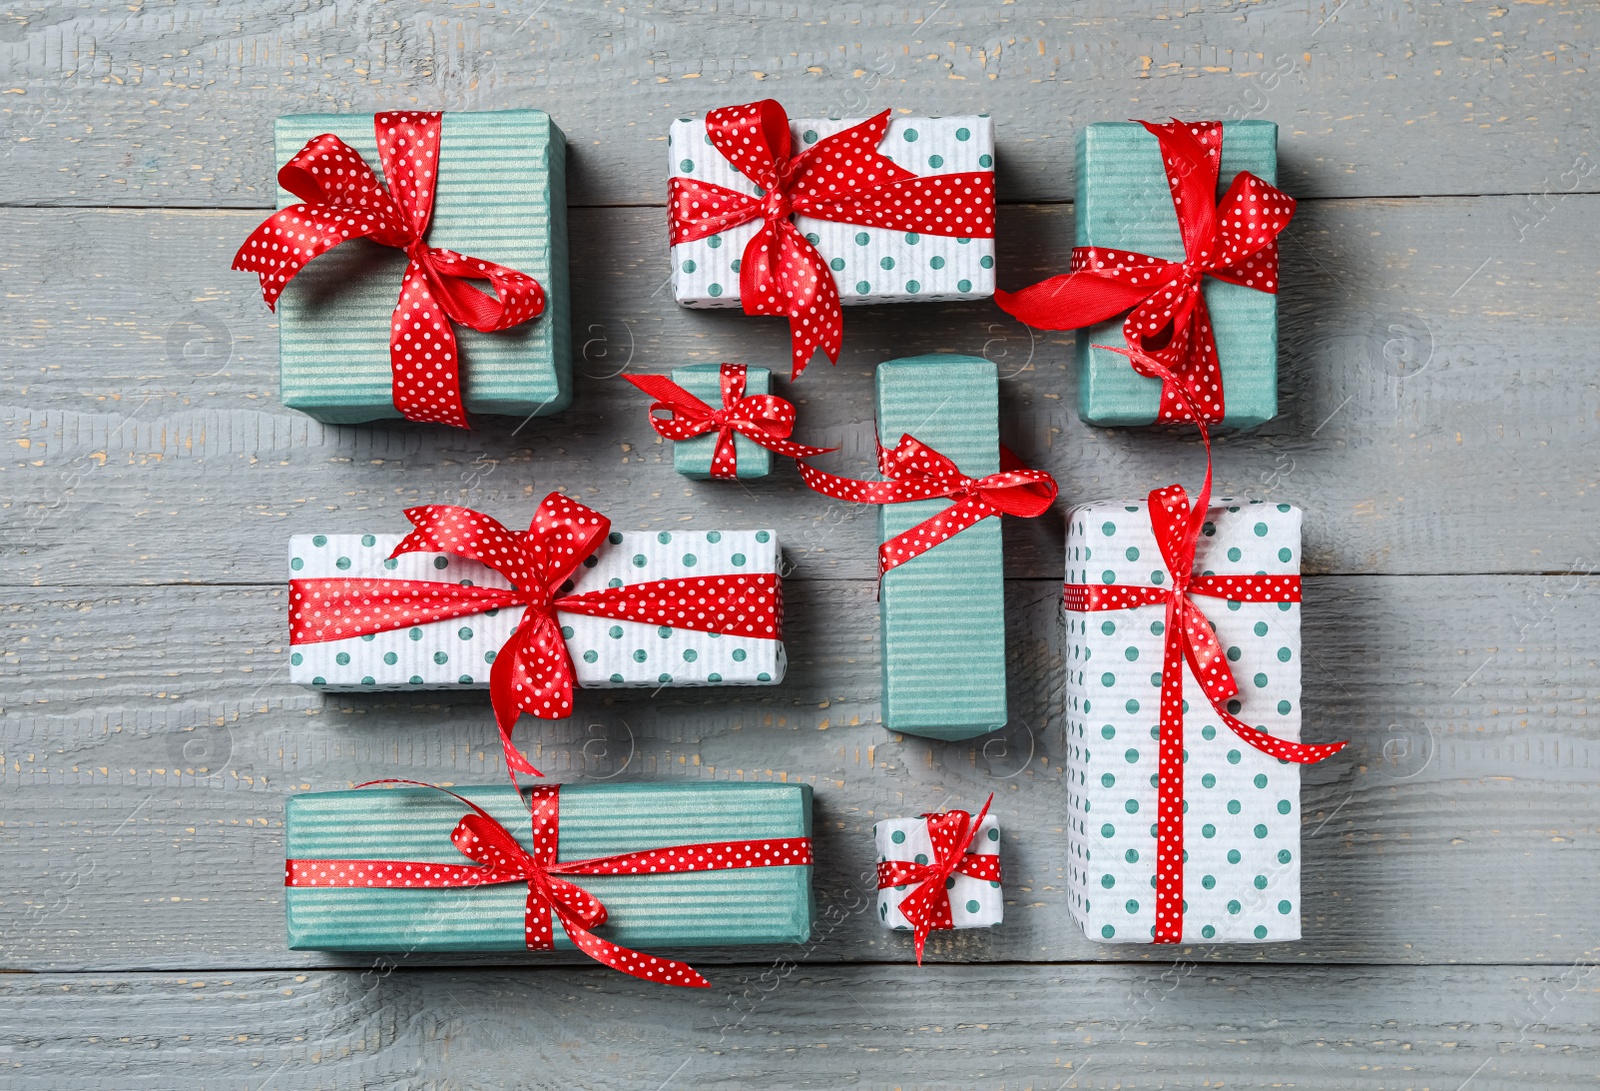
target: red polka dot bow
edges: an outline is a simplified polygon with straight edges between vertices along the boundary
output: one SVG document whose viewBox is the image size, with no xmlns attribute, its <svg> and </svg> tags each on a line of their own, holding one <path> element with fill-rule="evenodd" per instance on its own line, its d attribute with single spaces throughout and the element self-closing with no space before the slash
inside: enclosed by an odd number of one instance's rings
<svg viewBox="0 0 1600 1091">
<path fill-rule="evenodd" d="M 1206 421 L 1198 420 L 1207 455 L 1207 469 L 1201 492 L 1192 505 L 1180 484 L 1154 489 L 1148 496 L 1148 513 L 1169 579 L 1160 586 L 1064 584 L 1064 609 L 1081 613 L 1127 609 L 1156 604 L 1165 606 L 1158 754 L 1157 870 L 1155 943 L 1179 943 L 1182 938 L 1183 845 L 1184 665 L 1188 666 L 1216 715 L 1240 740 L 1273 757 L 1300 764 L 1317 763 L 1340 751 L 1347 743 L 1308 745 L 1279 739 L 1238 719 L 1225 706 L 1239 691 L 1214 628 L 1191 596 L 1199 595 L 1239 602 L 1301 602 L 1301 581 L 1299 575 L 1194 575 L 1195 556 L 1210 504 L 1212 485 L 1211 445 Z M 1148 358 L 1141 362 L 1156 376 L 1172 383 L 1175 377 L 1158 361 Z M 1127 354 L 1130 350 L 1096 346 Z"/>
<path fill-rule="evenodd" d="M 962 473 L 952 460 L 907 433 L 893 449 L 878 447 L 879 470 L 888 480 L 877 482 L 863 481 L 832 475 L 802 462 L 797 464 L 803 481 L 815 491 L 834 498 L 859 503 L 883 505 L 945 497 L 956 501 L 950 507 L 883 543 L 879 550 L 879 576 L 911 560 L 987 517 L 1007 514 L 1031 519 L 1046 512 L 1057 495 L 1058 485 L 1048 472 L 1027 468 L 1008 448 L 1000 447 L 1001 472 L 976 479 Z"/>
<path fill-rule="evenodd" d="M 1123 328 L 1127 344 L 1139 351 L 1130 358 L 1136 372 L 1150 378 L 1160 377 L 1145 361 L 1155 360 L 1175 377 L 1164 380 L 1158 418 L 1162 423 L 1200 419 L 1215 423 L 1223 420 L 1225 401 L 1214 337 L 1201 288 L 1205 275 L 1275 295 L 1279 284 L 1278 237 L 1293 217 L 1296 201 L 1250 172 L 1238 173 L 1220 202 L 1216 198 L 1223 135 L 1222 122 L 1171 123 L 1138 122 L 1157 138 L 1183 241 L 1185 258 L 1179 262 L 1112 248 L 1080 247 L 1073 249 L 1070 271 L 1013 293 L 995 292 L 997 305 L 1031 327 L 1054 330 L 1081 328 L 1128 311 Z M 1180 385 L 1191 395 L 1187 401 L 1177 395 Z"/>
<path fill-rule="evenodd" d="M 406 419 L 468 427 L 461 392 L 462 363 L 452 322 L 485 332 L 503 331 L 542 314 L 545 301 L 541 285 L 517 270 L 426 244 L 434 201 L 442 116 L 438 112 L 394 111 L 375 114 L 374 125 L 387 191 L 362 156 L 332 133 L 315 137 L 279 171 L 278 184 L 304 201 L 275 213 L 255 230 L 235 255 L 233 269 L 258 273 L 265 302 L 273 308 L 286 285 L 310 260 L 352 238 L 362 238 L 407 252 L 409 258 L 391 325 L 390 347 L 394 404 Z M 496 294 L 491 296 L 469 282 L 489 280 Z"/>
<path fill-rule="evenodd" d="M 812 447 L 789 440 L 796 418 L 795 408 L 789 401 L 773 395 L 746 395 L 747 368 L 743 364 L 722 363 L 720 370 L 721 408 L 712 408 L 664 375 L 622 376 L 657 401 L 651 407 L 651 423 L 660 436 L 676 442 L 715 432 L 716 440 L 710 471 L 712 479 L 734 479 L 737 475 L 737 458 L 733 437 L 736 433 L 780 455 L 800 459 L 831 452 L 837 448 Z"/>
<path fill-rule="evenodd" d="M 559 784 L 531 788 L 531 852 L 503 825 L 479 805 L 447 789 L 431 784 L 396 779 L 370 782 L 358 788 L 382 784 L 407 785 L 439 791 L 460 801 L 471 812 L 462 817 L 450 837 L 457 850 L 476 863 L 470 865 L 363 859 L 286 859 L 285 887 L 447 889 L 526 882 L 528 890 L 524 913 L 525 944 L 529 950 L 551 950 L 554 945 L 552 913 L 576 948 L 599 963 L 645 980 L 686 987 L 709 987 L 709 982 L 686 963 L 639 953 L 594 935 L 591 930 L 607 923 L 607 910 L 597 898 L 563 876 L 657 875 L 776 866 L 809 866 L 812 862 L 810 838 L 758 839 L 671 846 L 585 860 L 559 861 Z"/>
<path fill-rule="evenodd" d="M 792 154 L 789 121 L 782 105 L 771 99 L 712 111 L 706 118 L 707 134 L 716 151 L 763 192 L 755 198 L 732 189 L 684 177 L 669 180 L 669 223 L 673 245 L 705 238 L 758 218 L 762 225 L 746 245 L 740 260 L 740 298 L 746 314 L 786 316 L 790 323 L 793 376 L 799 376 L 819 347 L 836 364 L 842 343 L 842 317 L 837 285 L 825 259 L 790 221 L 793 214 L 847 224 L 950 237 L 991 238 L 994 232 L 993 173 L 986 171 L 919 176 L 899 166 L 877 150 L 889 124 L 889 110 Z"/>
<path fill-rule="evenodd" d="M 490 678 L 491 697 L 509 771 L 542 776 L 512 744 L 512 729 L 523 712 L 544 719 L 566 718 L 572 712 L 574 668 L 557 615 L 561 612 L 761 639 L 781 639 L 781 593 L 776 573 L 722 574 L 643 581 L 575 594 L 563 593 L 583 562 L 606 540 L 611 521 L 598 512 L 559 493 L 550 493 L 540 504 L 526 532 L 513 532 L 493 518 L 464 507 L 431 504 L 404 512 L 415 527 L 390 556 L 413 552 L 447 552 L 482 562 L 512 583 L 510 589 L 418 580 L 318 578 L 290 581 L 291 645 L 346 639 L 515 606 L 525 607 L 519 626 L 494 658 Z"/>
<path fill-rule="evenodd" d="M 880 862 L 877 867 L 878 889 L 918 884 L 899 904 L 900 911 L 912 925 L 917 963 L 921 964 L 925 941 L 930 930 L 953 930 L 949 889 L 951 877 L 958 873 L 982 880 L 1000 882 L 1001 872 L 998 855 L 969 852 L 970 846 L 992 803 L 992 793 L 975 819 L 969 812 L 957 810 L 923 815 L 933 849 L 933 859 L 927 864 L 892 860 Z"/>
</svg>

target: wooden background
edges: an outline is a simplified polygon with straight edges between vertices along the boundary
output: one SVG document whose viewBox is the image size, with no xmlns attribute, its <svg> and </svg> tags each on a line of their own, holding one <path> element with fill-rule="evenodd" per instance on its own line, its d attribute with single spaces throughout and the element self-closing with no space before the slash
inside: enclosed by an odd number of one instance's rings
<svg viewBox="0 0 1600 1091">
<path fill-rule="evenodd" d="M 1513 1087 L 1593 1085 L 1597 1078 L 1600 786 L 1600 584 L 1594 494 L 1600 486 L 1600 254 L 1593 0 L 1246 0 L 807 2 L 154 0 L 0 4 L 0 497 L 5 626 L 0 765 L 0 1087 L 703 1087 Z M 1179 435 L 1091 430 L 1077 420 L 1067 337 L 1031 335 L 987 302 L 849 309 L 844 357 L 795 383 L 805 438 L 847 445 L 835 467 L 863 468 L 870 454 L 873 365 L 928 350 L 986 354 L 1000 365 L 1006 441 L 1063 484 L 1056 512 L 1006 527 L 1013 722 L 996 736 L 953 745 L 891 735 L 878 726 L 873 516 L 804 493 L 790 467 L 747 486 L 682 480 L 620 373 L 731 359 L 782 366 L 783 323 L 673 305 L 662 211 L 668 119 L 766 95 L 801 114 L 990 112 L 998 122 L 1001 284 L 1012 289 L 1065 266 L 1072 234 L 1073 134 L 1083 123 L 1134 117 L 1264 117 L 1280 123 L 1281 185 L 1302 200 L 1284 247 L 1282 418 L 1218 449 L 1221 488 L 1306 507 L 1306 738 L 1354 742 L 1305 778 L 1305 940 L 1283 946 L 1109 947 L 1087 942 L 1067 914 L 1059 596 L 1065 507 L 1199 477 L 1200 448 Z M 801 780 L 817 787 L 820 926 L 805 948 L 696 953 L 714 988 L 688 996 L 560 958 L 376 959 L 285 950 L 281 880 L 284 797 L 383 776 L 478 784 L 504 775 L 482 695 L 323 697 L 286 683 L 284 541 L 291 532 L 397 530 L 410 503 L 463 502 L 515 522 L 553 487 L 603 507 L 621 527 L 777 526 L 792 558 L 789 679 L 772 690 L 582 695 L 572 722 L 523 726 L 517 738 L 555 778 Z M 273 202 L 272 119 L 291 111 L 543 107 L 569 135 L 577 402 L 564 417 L 481 427 L 321 426 L 278 405 L 275 322 L 230 254 Z M 866 911 L 875 818 L 978 803 L 992 790 L 1005 837 L 1007 920 L 998 931 L 937 935 L 924 967 Z"/>
</svg>

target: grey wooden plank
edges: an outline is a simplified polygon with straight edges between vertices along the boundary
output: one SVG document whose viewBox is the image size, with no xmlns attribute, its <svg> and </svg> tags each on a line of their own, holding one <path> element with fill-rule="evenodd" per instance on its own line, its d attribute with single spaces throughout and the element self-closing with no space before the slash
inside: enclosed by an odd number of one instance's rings
<svg viewBox="0 0 1600 1091">
<path fill-rule="evenodd" d="M 614 375 L 731 358 L 781 367 L 786 335 L 782 321 L 680 309 L 669 300 L 658 210 L 592 210 L 574 215 L 578 392 L 575 408 L 558 418 L 491 422 L 473 433 L 404 424 L 325 428 L 276 404 L 276 331 L 248 276 L 226 268 L 256 213 L 11 210 L 0 213 L 0 275 L 12 320 L 0 329 L 0 427 L 9 456 L 0 462 L 1 580 L 23 584 L 277 581 L 284 538 L 292 531 L 393 529 L 410 503 L 460 501 L 515 521 L 549 488 L 571 487 L 626 527 L 651 528 L 690 518 L 775 526 L 789 543 L 802 578 L 867 577 L 877 517 L 806 494 L 789 466 L 749 486 L 689 482 L 670 471 L 670 453 L 646 424 L 646 400 Z M 1590 441 L 1600 393 L 1592 370 L 1573 365 L 1600 336 L 1591 286 L 1600 258 L 1592 227 L 1600 198 L 1570 197 L 1519 243 L 1515 199 L 1307 202 L 1285 250 L 1283 417 L 1257 432 L 1225 438 L 1218 448 L 1219 490 L 1305 505 L 1307 571 L 1397 573 L 1555 571 L 1595 565 L 1596 545 L 1585 505 L 1597 485 L 1595 460 L 1574 455 Z M 1060 479 L 1064 506 L 1079 500 L 1138 495 L 1175 479 L 1197 485 L 1203 462 L 1196 439 L 1155 432 L 1091 430 L 1077 421 L 1069 335 L 1033 336 L 988 303 L 849 308 L 845 356 L 837 369 L 819 362 L 787 390 L 801 404 L 801 438 L 846 445 L 830 464 L 864 472 L 871 464 L 871 368 L 886 358 L 934 350 L 988 354 L 1003 374 L 1005 441 Z M 1002 253 L 1012 285 L 1059 268 L 1071 242 L 1069 208 L 1009 208 L 1002 217 Z M 1061 572 L 1062 521 L 1058 515 L 1007 527 L 1011 574 L 1044 577 Z"/>
<path fill-rule="evenodd" d="M 483 694 L 316 695 L 285 684 L 281 588 L 153 587 L 116 592 L 34 589 L 13 592 L 5 640 L 0 905 L 10 923 L 0 936 L 0 966 L 31 971 L 352 966 L 352 958 L 284 950 L 282 912 L 282 804 L 286 794 L 391 776 L 463 784 L 495 782 L 504 774 Z M 1599 947 L 1591 911 L 1600 888 L 1594 837 L 1600 738 L 1587 711 L 1594 698 L 1600 578 L 1461 577 L 1317 577 L 1308 581 L 1304 629 L 1306 739 L 1352 739 L 1349 752 L 1306 772 L 1303 805 L 1305 941 L 1292 945 L 1219 947 L 1193 958 L 1306 963 L 1566 963 Z M 875 819 L 982 801 L 992 791 L 1004 836 L 1008 920 L 999 930 L 935 936 L 929 961 L 1161 960 L 1163 951 L 1089 943 L 1068 917 L 1058 595 L 1054 581 L 1009 582 L 1012 722 L 1001 734 L 953 745 L 888 734 L 877 723 L 876 613 L 869 581 L 800 581 L 789 587 L 791 674 L 774 689 L 647 693 L 579 692 L 579 716 L 558 724 L 524 723 L 516 737 L 553 778 L 801 780 L 817 788 L 819 927 L 813 961 L 909 961 L 907 937 L 882 930 L 869 909 Z M 748 949 L 695 952 L 696 963 L 751 960 Z"/>
<path fill-rule="evenodd" d="M 831 967 L 804 962 L 719 969 L 711 989 L 688 994 L 598 971 L 393 973 L 385 963 L 350 972 L 11 976 L 1 980 L 0 1070 L 9 1088 L 155 1088 L 543 1088 L 946 1087 L 1048 1088 L 1286 1087 L 1496 1089 L 1592 1085 L 1598 974 L 1591 962 L 1535 969 L 1349 967 L 1334 975 L 1310 968 L 1201 966 L 1186 961 L 1146 966 Z"/>
<path fill-rule="evenodd" d="M 665 128 L 671 117 L 775 95 L 797 116 L 856 116 L 890 107 L 927 115 L 990 112 L 1000 121 L 1000 191 L 1005 200 L 1068 200 L 1073 192 L 1072 136 L 1083 123 L 1140 116 L 1269 117 L 1284 126 L 1284 180 L 1297 196 L 1593 192 L 1593 6 L 1583 3 L 1487 6 L 1418 0 L 1173 8 L 1164 3 L 1011 3 L 707 4 L 534 2 L 462 5 L 268 2 L 249 4 L 168 3 L 109 8 L 81 1 L 11 11 L 0 45 L 7 82 L 0 138 L 7 146 L 5 203 L 270 206 L 272 199 L 271 123 L 279 112 L 364 111 L 402 106 L 473 109 L 537 106 L 550 111 L 572 140 L 572 200 L 577 205 L 662 202 Z"/>
</svg>

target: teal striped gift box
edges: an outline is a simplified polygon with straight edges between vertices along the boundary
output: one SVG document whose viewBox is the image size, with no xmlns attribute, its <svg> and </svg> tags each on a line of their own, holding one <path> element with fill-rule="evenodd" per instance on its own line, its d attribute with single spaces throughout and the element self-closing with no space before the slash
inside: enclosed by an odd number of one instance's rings
<svg viewBox="0 0 1600 1091">
<path fill-rule="evenodd" d="M 463 362 L 463 399 L 468 412 L 526 417 L 560 412 L 571 402 L 570 333 L 565 191 L 565 138 L 546 113 L 535 110 L 443 114 L 436 194 L 427 243 L 511 267 L 532 277 L 545 289 L 546 307 L 542 316 L 508 330 L 486 334 L 458 324 L 456 332 Z M 389 342 L 391 318 L 408 258 L 402 251 L 357 238 L 315 258 L 286 286 L 277 308 L 280 325 L 281 401 L 321 421 L 336 424 L 401 417 L 393 402 Z M 287 162 L 313 137 L 332 132 L 357 151 L 381 178 L 371 114 L 304 114 L 279 117 L 274 135 L 277 163 Z M 279 209 L 299 203 L 294 194 L 278 189 Z"/>
<path fill-rule="evenodd" d="M 965 739 L 997 729 L 1007 721 L 1004 603 L 1001 520 L 988 517 L 884 575 L 880 595 L 883 723 L 888 729 L 940 739 Z M 881 442 L 892 447 L 907 432 L 954 461 L 966 476 L 981 477 L 999 472 L 998 378 L 995 365 L 986 359 L 949 355 L 934 355 L 887 361 L 876 372 L 877 430 Z M 880 506 L 880 536 L 884 542 L 946 509 L 952 501 L 943 498 Z"/>
<path fill-rule="evenodd" d="M 1075 245 L 1115 248 L 1174 261 L 1184 261 L 1184 247 L 1156 137 L 1135 122 L 1094 123 L 1079 130 L 1076 148 Z M 1263 423 L 1277 415 L 1277 295 L 1206 276 L 1202 289 L 1212 324 L 1223 382 L 1226 425 L 1244 428 Z M 1089 423 L 1111 426 L 1148 425 L 1157 420 L 1161 382 L 1135 373 L 1124 356 L 1091 346 L 1125 344 L 1121 316 L 1077 331 L 1080 417 Z M 1224 189 L 1243 170 L 1275 186 L 1277 177 L 1277 124 L 1263 120 L 1224 122 L 1219 179 Z"/>
<path fill-rule="evenodd" d="M 670 375 L 672 381 L 714 409 L 722 408 L 721 364 L 698 364 L 674 369 Z M 674 443 L 674 465 L 677 473 L 696 479 L 710 479 L 711 466 L 718 436 L 714 433 Z M 769 476 L 771 465 L 771 452 L 743 435 L 735 433 L 733 437 L 737 479 L 753 479 Z M 769 369 L 749 365 L 746 369 L 745 395 L 771 395 L 771 373 Z"/>
<path fill-rule="evenodd" d="M 810 864 L 668 874 L 565 876 L 604 903 L 609 919 L 594 934 L 624 946 L 649 951 L 657 947 L 797 943 L 807 940 L 813 919 Z M 811 837 L 811 788 L 807 785 L 723 783 L 695 784 L 593 784 L 560 786 L 558 862 L 585 860 L 654 848 L 760 838 Z M 469 952 L 525 950 L 524 917 L 526 882 L 461 888 L 286 888 L 289 948 L 338 951 Z M 468 809 L 443 791 L 407 787 L 308 793 L 290 797 L 286 807 L 286 852 L 290 860 L 385 860 L 471 865 L 451 842 L 451 832 Z M 527 848 L 531 847 L 529 805 L 517 790 L 508 785 L 452 789 L 485 809 Z M 558 923 L 553 932 L 556 950 L 574 949 Z"/>
</svg>

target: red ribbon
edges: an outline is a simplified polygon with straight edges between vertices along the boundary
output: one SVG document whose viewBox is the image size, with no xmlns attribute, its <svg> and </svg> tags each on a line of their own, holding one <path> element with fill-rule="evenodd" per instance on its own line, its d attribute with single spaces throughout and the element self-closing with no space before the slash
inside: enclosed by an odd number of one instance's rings
<svg viewBox="0 0 1600 1091">
<path fill-rule="evenodd" d="M 1300 576 L 1195 576 L 1194 557 L 1209 506 L 1212 487 L 1211 442 L 1205 420 L 1197 420 L 1208 458 L 1203 488 L 1192 506 L 1180 484 L 1157 489 L 1148 494 L 1149 517 L 1171 582 L 1170 586 L 1064 585 L 1064 607 L 1070 612 L 1096 612 L 1159 604 L 1166 605 L 1159 724 L 1155 943 L 1181 943 L 1183 916 L 1183 789 L 1184 665 L 1185 661 L 1219 719 L 1244 742 L 1270 756 L 1301 764 L 1314 764 L 1340 751 L 1347 742 L 1309 746 L 1276 738 L 1231 715 L 1223 705 L 1239 691 L 1213 627 L 1192 596 L 1200 595 L 1242 602 L 1301 602 Z M 1149 358 L 1143 363 L 1170 384 L 1176 379 L 1161 363 Z M 1131 351 L 1096 345 L 1131 356 Z"/>
<path fill-rule="evenodd" d="M 258 273 L 264 299 L 273 310 L 284 287 L 310 260 L 352 238 L 362 238 L 407 252 L 409 259 L 391 324 L 390 347 L 394 405 L 406 419 L 468 427 L 461 392 L 461 364 L 453 322 L 484 332 L 503 331 L 540 315 L 545 307 L 544 291 L 534 279 L 514 269 L 426 244 L 434 201 L 442 116 L 439 112 L 395 111 L 374 114 L 374 127 L 387 190 L 360 154 L 331 133 L 315 137 L 278 172 L 278 184 L 305 202 L 274 213 L 255 230 L 236 253 L 233 269 Z M 496 291 L 494 297 L 469 283 L 487 279 Z"/>
<path fill-rule="evenodd" d="M 794 214 L 848 224 L 951 237 L 992 238 L 994 233 L 993 173 L 986 171 L 919 176 L 899 166 L 876 150 L 888 126 L 889 110 L 791 155 L 789 119 L 780 103 L 770 99 L 711 111 L 705 121 L 712 146 L 736 169 L 764 192 L 758 197 L 690 178 L 674 177 L 669 180 L 669 221 L 672 245 L 698 240 L 758 218 L 763 223 L 742 252 L 740 268 L 741 303 L 746 314 L 786 316 L 790 323 L 793 377 L 800 375 L 819 346 L 835 364 L 842 344 L 842 317 L 835 278 L 822 255 L 802 236 L 789 217 Z"/>
<path fill-rule="evenodd" d="M 924 814 L 933 850 L 933 860 L 926 865 L 910 861 L 884 861 L 877 864 L 878 889 L 914 884 L 921 884 L 898 903 L 900 911 L 913 926 L 916 957 L 920 966 L 926 937 L 931 930 L 951 930 L 953 925 L 947 880 L 956 872 L 979 879 L 997 882 L 1002 878 L 998 855 L 969 852 L 970 845 L 985 817 L 993 798 L 991 794 L 976 818 L 963 810 Z"/>
<path fill-rule="evenodd" d="M 715 409 L 663 375 L 622 376 L 657 401 L 650 407 L 652 425 L 661 437 L 676 442 L 715 432 L 717 436 L 710 471 L 712 479 L 734 479 L 737 475 L 736 449 L 733 439 L 735 432 L 776 453 L 801 460 L 838 449 L 807 446 L 790 440 L 796 417 L 796 409 L 788 400 L 772 395 L 746 395 L 747 368 L 743 364 L 722 363 L 720 370 L 721 407 Z M 664 411 L 671 415 L 664 417 L 655 415 Z"/>
<path fill-rule="evenodd" d="M 1185 259 L 1179 263 L 1129 251 L 1090 246 L 1073 248 L 1070 271 L 1013 293 L 995 292 L 997 305 L 1029 326 L 1051 330 L 1074 329 L 1100 322 L 1130 309 L 1122 327 L 1136 373 L 1163 381 L 1158 421 L 1202 420 L 1219 423 L 1224 417 L 1224 395 L 1214 338 L 1201 286 L 1206 275 L 1275 295 L 1279 278 L 1277 237 L 1292 219 L 1296 201 L 1248 171 L 1237 174 L 1220 202 L 1216 198 L 1223 134 L 1222 122 L 1173 122 L 1161 125 L 1138 122 L 1157 138 L 1184 245 Z M 1165 367 L 1165 376 L 1145 363 L 1152 359 Z M 1187 401 L 1178 395 L 1180 386 L 1191 396 Z"/>
<path fill-rule="evenodd" d="M 451 833 L 451 841 L 474 865 L 378 860 L 286 859 L 285 887 L 362 888 L 463 888 L 521 882 L 528 886 L 525 913 L 526 947 L 531 950 L 553 949 L 552 912 L 579 951 L 598 962 L 644 980 L 685 987 L 709 988 L 709 982 L 686 963 L 639 953 L 594 935 L 591 930 L 607 922 L 607 910 L 597 898 L 561 876 L 585 875 L 667 874 L 773 866 L 804 866 L 813 863 L 810 838 L 761 839 L 681 845 L 584 860 L 559 862 L 559 784 L 531 788 L 532 853 L 482 807 L 445 788 L 414 781 L 394 779 L 359 785 L 402 784 L 442 791 L 470 808 Z"/>
<path fill-rule="evenodd" d="M 542 719 L 561 719 L 571 714 L 574 667 L 556 615 L 563 612 L 758 639 L 781 639 L 781 591 L 776 573 L 712 575 L 647 581 L 564 596 L 559 591 L 609 534 L 609 518 L 554 491 L 541 502 L 526 532 L 513 532 L 491 517 L 457 505 L 427 505 L 404 512 L 415 528 L 391 553 L 447 552 L 478 561 L 497 571 L 514 586 L 506 589 L 417 580 L 319 578 L 291 580 L 291 644 L 326 642 L 399 629 L 510 606 L 525 606 L 522 619 L 491 665 L 490 692 L 509 770 L 542 776 L 511 744 L 512 727 L 524 711 Z"/>
<path fill-rule="evenodd" d="M 1004 514 L 1032 518 L 1045 513 L 1057 495 L 1058 485 L 1048 472 L 1027 468 L 1008 448 L 1000 447 L 1000 472 L 976 479 L 962 473 L 952 460 L 907 433 L 892 450 L 878 445 L 879 472 L 888 480 L 876 482 L 851 479 L 821 471 L 803 462 L 797 464 L 803 480 L 814 491 L 845 501 L 882 505 L 945 497 L 956 501 L 951 506 L 882 544 L 879 550 L 879 576 L 929 550 L 986 517 Z"/>
</svg>

